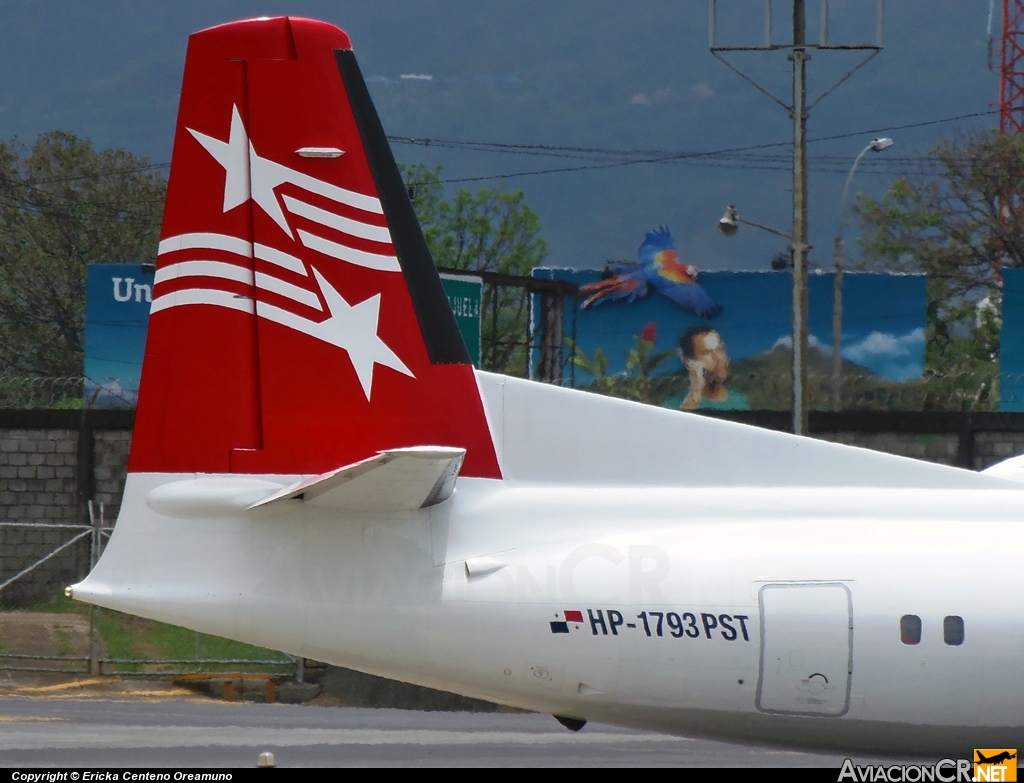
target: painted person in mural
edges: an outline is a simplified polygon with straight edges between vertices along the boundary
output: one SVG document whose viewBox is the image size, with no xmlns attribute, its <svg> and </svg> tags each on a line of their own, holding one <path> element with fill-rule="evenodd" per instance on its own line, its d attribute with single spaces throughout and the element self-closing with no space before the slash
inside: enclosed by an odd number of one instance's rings
<svg viewBox="0 0 1024 783">
<path fill-rule="evenodd" d="M 686 396 L 676 395 L 666 400 L 664 407 L 683 410 L 710 409 L 735 410 L 749 410 L 750 406 L 746 396 L 725 386 L 729 376 L 730 361 L 725 343 L 718 331 L 707 325 L 696 325 L 689 328 L 679 339 L 678 354 L 689 375 L 690 386 Z"/>
</svg>

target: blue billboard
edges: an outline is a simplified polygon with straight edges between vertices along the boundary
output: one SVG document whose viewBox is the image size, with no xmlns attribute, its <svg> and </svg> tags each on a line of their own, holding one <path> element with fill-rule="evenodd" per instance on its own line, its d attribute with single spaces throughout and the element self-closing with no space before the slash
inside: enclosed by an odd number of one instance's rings
<svg viewBox="0 0 1024 783">
<path fill-rule="evenodd" d="M 155 273 L 153 265 L 129 264 L 91 264 L 87 271 L 84 373 L 86 379 L 84 389 L 86 408 L 134 407 L 137 401 Z"/>
<path fill-rule="evenodd" d="M 594 371 L 612 379 L 636 374 L 642 340 L 650 342 L 647 371 L 664 377 L 663 392 L 649 401 L 669 407 L 742 409 L 749 408 L 785 409 L 790 405 L 792 281 L 790 272 L 700 272 L 689 266 L 676 286 L 633 284 L 623 266 L 609 271 L 536 268 L 534 277 L 574 282 L 581 287 L 573 315 L 576 362 L 571 359 L 572 345 L 565 346 L 563 379 L 581 388 L 595 385 Z M 841 354 L 845 384 L 864 389 L 872 384 L 893 385 L 920 378 L 924 371 L 926 287 L 925 276 L 850 272 L 844 274 Z M 809 374 L 820 381 L 819 397 L 825 393 L 831 373 L 834 274 L 811 273 L 808 280 Z"/>
<path fill-rule="evenodd" d="M 1024 269 L 1003 269 L 1002 308 L 1002 322 L 1000 336 L 1000 394 L 999 411 L 1024 411 Z"/>
</svg>

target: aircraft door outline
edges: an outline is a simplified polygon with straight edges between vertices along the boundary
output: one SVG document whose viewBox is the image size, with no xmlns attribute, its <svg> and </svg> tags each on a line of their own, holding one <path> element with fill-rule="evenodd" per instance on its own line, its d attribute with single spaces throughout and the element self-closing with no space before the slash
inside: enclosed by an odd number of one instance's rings
<svg viewBox="0 0 1024 783">
<path fill-rule="evenodd" d="M 852 593 L 845 584 L 837 582 L 772 583 L 763 585 L 758 594 L 760 619 L 760 652 L 759 675 L 755 701 L 758 711 L 770 714 L 823 717 L 843 717 L 849 709 L 852 679 L 853 633 Z"/>
</svg>

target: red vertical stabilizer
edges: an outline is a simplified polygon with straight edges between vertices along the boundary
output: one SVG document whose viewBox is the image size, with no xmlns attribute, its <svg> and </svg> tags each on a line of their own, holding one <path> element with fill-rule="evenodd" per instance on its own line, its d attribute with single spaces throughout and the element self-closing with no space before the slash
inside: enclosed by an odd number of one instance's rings
<svg viewBox="0 0 1024 783">
<path fill-rule="evenodd" d="M 189 41 L 130 465 L 130 472 L 317 474 L 359 461 L 385 449 L 424 445 L 466 448 L 463 476 L 501 478 L 474 371 L 345 33 L 331 24 L 283 17 L 230 23 L 194 34 Z"/>
</svg>

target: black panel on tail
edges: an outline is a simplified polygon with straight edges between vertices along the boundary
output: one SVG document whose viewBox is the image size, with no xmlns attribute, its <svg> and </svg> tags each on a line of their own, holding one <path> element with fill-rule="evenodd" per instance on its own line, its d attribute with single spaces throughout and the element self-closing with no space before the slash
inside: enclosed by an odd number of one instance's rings
<svg viewBox="0 0 1024 783">
<path fill-rule="evenodd" d="M 335 54 L 346 91 L 350 100 L 384 213 L 387 219 L 397 257 L 407 283 L 429 357 L 434 364 L 471 364 L 471 359 L 460 332 L 381 124 L 352 51 L 336 49 Z"/>
</svg>

